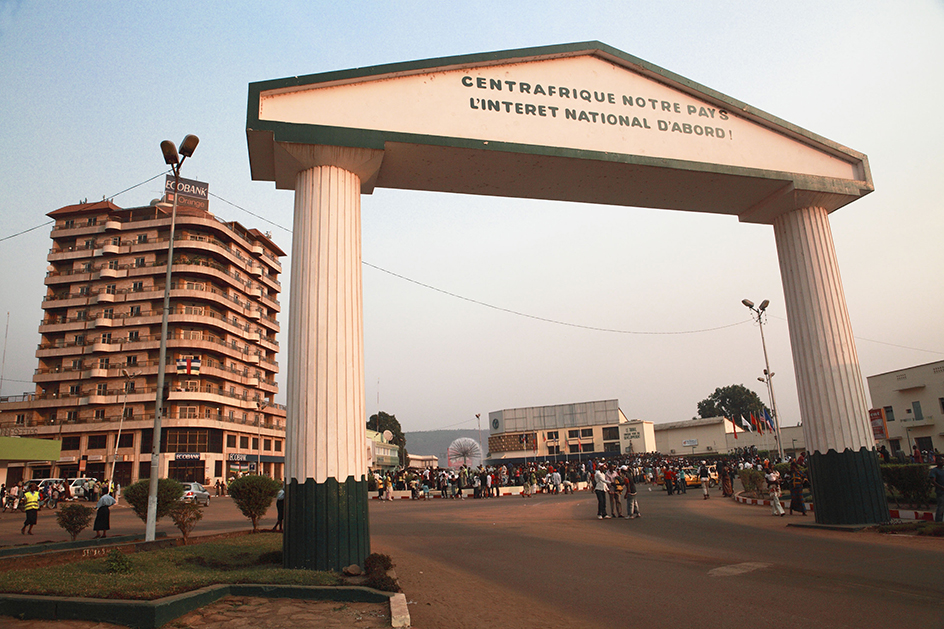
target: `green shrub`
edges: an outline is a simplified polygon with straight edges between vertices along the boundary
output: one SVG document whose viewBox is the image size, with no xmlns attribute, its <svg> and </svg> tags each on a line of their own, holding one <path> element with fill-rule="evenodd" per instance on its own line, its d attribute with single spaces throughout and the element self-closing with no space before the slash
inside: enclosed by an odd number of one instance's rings
<svg viewBox="0 0 944 629">
<path fill-rule="evenodd" d="M 364 563 L 364 571 L 369 575 L 384 574 L 393 567 L 393 563 L 390 557 L 385 554 L 373 553 L 366 557 Z"/>
<path fill-rule="evenodd" d="M 399 586 L 396 580 L 386 574 L 375 576 L 369 576 L 365 584 L 366 586 L 377 590 L 391 592 L 399 592 L 400 590 Z"/>
<path fill-rule="evenodd" d="M 174 479 L 159 479 L 158 484 L 156 520 L 169 515 L 170 510 L 183 494 L 183 485 Z M 122 490 L 122 496 L 129 504 L 137 516 L 145 522 L 147 518 L 149 486 L 149 479 L 142 479 Z"/>
<path fill-rule="evenodd" d="M 934 501 L 934 495 L 929 479 L 929 470 L 927 466 L 922 464 L 882 464 L 880 468 L 883 480 L 891 491 L 899 507 L 902 502 L 914 505 L 931 505 Z"/>
<path fill-rule="evenodd" d="M 169 514 L 178 530 L 181 532 L 184 544 L 186 545 L 190 534 L 197 524 L 203 517 L 203 508 L 194 502 L 189 503 L 177 501 L 172 505 Z"/>
<path fill-rule="evenodd" d="M 243 514 L 252 521 L 253 532 L 258 532 L 258 520 L 264 516 L 277 494 L 282 487 L 281 483 L 266 476 L 256 475 L 248 475 L 233 480 L 229 486 L 229 493 L 234 502 Z"/>
<path fill-rule="evenodd" d="M 72 541 L 75 541 L 80 532 L 88 527 L 92 520 L 95 514 L 95 509 L 78 503 L 64 505 L 56 515 L 58 525 L 70 534 Z"/>
<path fill-rule="evenodd" d="M 739 478 L 744 488 L 746 493 L 756 498 L 761 497 L 766 494 L 766 485 L 764 473 L 755 469 L 745 469 L 739 471 Z"/>
<path fill-rule="evenodd" d="M 132 562 L 124 553 L 117 549 L 112 549 L 108 554 L 104 561 L 107 572 L 114 574 L 123 574 L 130 573 L 132 569 Z"/>
</svg>

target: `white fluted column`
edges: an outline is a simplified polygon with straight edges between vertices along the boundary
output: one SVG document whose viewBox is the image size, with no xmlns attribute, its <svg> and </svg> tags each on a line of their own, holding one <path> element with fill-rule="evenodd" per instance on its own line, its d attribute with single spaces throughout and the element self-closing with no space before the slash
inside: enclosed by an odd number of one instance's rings
<svg viewBox="0 0 944 629">
<path fill-rule="evenodd" d="M 849 523 L 880 522 L 887 518 L 887 509 L 870 426 L 865 392 L 827 213 L 823 207 L 807 207 L 781 215 L 773 222 L 784 290 L 804 435 L 810 454 L 810 469 L 814 493 L 814 509 L 818 523 Z"/>
<path fill-rule="evenodd" d="M 301 567 L 338 570 L 352 563 L 360 563 L 369 551 L 366 480 L 366 425 L 364 389 L 360 203 L 360 181 L 356 174 L 334 166 L 316 166 L 297 174 L 291 273 L 290 316 L 287 347 L 286 512 L 283 552 L 286 567 Z"/>
</svg>

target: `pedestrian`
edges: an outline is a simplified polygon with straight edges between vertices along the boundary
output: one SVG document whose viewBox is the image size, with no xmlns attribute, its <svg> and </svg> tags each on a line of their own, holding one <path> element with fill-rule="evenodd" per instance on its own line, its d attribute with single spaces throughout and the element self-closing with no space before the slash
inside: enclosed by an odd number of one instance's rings
<svg viewBox="0 0 944 629">
<path fill-rule="evenodd" d="M 781 490 L 780 489 L 780 475 L 778 471 L 771 466 L 769 462 L 765 462 L 765 470 L 766 468 L 765 478 L 767 482 L 768 491 L 772 509 L 772 516 L 785 516 L 785 511 L 780 501 Z"/>
<path fill-rule="evenodd" d="M 637 496 L 637 492 L 634 475 L 631 471 L 625 475 L 627 507 L 627 518 L 641 518 L 638 506 Z"/>
<path fill-rule="evenodd" d="M 117 503 L 110 491 L 103 494 L 96 504 L 97 514 L 94 522 L 93 529 L 96 533 L 95 538 L 105 538 L 110 527 L 110 507 Z"/>
<path fill-rule="evenodd" d="M 271 531 L 283 531 L 284 507 L 284 497 L 285 495 L 284 488 L 279 490 L 276 498 L 277 518 L 276 524 L 272 527 Z"/>
<path fill-rule="evenodd" d="M 703 491 L 703 499 L 709 499 L 710 497 L 709 493 L 710 473 L 706 461 L 702 459 L 699 471 L 699 476 Z"/>
<path fill-rule="evenodd" d="M 594 490 L 597 498 L 598 506 L 598 511 L 597 515 L 598 519 L 609 519 L 610 517 L 606 511 L 606 505 L 607 483 L 606 477 L 602 469 L 603 466 L 598 466 L 594 474 Z"/>
<path fill-rule="evenodd" d="M 614 518 L 623 518 L 622 505 L 623 480 L 618 469 L 611 465 L 609 470 L 606 474 L 608 481 L 608 491 L 610 507 L 610 512 Z"/>
<path fill-rule="evenodd" d="M 219 497 L 221 496 L 221 483 L 220 479 L 217 479 L 215 485 L 216 492 L 216 496 Z"/>
<path fill-rule="evenodd" d="M 22 495 L 25 502 L 25 522 L 21 530 L 21 534 L 27 533 L 33 536 L 33 528 L 37 523 L 37 517 L 39 510 L 40 494 L 36 483 L 30 483 L 28 490 Z"/>
<path fill-rule="evenodd" d="M 935 489 L 936 499 L 937 503 L 935 517 L 935 522 L 940 522 L 944 521 L 944 456 L 937 455 L 936 460 L 936 466 L 930 470 L 929 477 Z"/>
<path fill-rule="evenodd" d="M 792 517 L 794 511 L 797 511 L 806 517 L 806 507 L 803 498 L 803 491 L 806 480 L 803 470 L 797 460 L 791 461 L 790 485 L 791 499 L 789 505 L 789 510 Z"/>
<path fill-rule="evenodd" d="M 679 467 L 677 478 L 677 482 L 676 489 L 677 493 L 687 494 L 687 477 L 685 471 L 683 467 Z"/>
</svg>

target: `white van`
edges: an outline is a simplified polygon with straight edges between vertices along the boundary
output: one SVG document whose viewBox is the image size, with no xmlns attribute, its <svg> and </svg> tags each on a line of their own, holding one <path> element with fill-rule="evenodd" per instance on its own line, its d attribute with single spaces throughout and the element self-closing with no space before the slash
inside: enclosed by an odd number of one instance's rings
<svg viewBox="0 0 944 629">
<path fill-rule="evenodd" d="M 86 482 L 90 482 L 94 483 L 98 480 L 94 478 L 75 478 L 73 479 L 68 479 L 67 484 L 73 498 L 80 499 L 85 498 L 85 492 L 84 487 Z"/>
</svg>

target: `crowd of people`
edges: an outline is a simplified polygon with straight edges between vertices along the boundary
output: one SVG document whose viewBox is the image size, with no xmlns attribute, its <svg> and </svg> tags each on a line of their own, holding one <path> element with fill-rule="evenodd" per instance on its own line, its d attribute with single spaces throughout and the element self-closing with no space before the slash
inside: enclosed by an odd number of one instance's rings
<svg viewBox="0 0 944 629">
<path fill-rule="evenodd" d="M 658 453 L 623 455 L 574 461 L 535 461 L 497 466 L 464 466 L 447 469 L 400 469 L 374 475 L 374 489 L 381 500 L 393 500 L 393 491 L 409 491 L 413 500 L 428 500 L 435 494 L 447 499 L 486 499 L 499 495 L 504 487 L 521 487 L 520 494 L 526 500 L 537 493 L 554 494 L 571 493 L 579 488 L 597 493 L 599 519 L 640 517 L 637 490 L 638 485 L 658 485 L 669 495 L 686 493 L 690 484 L 700 488 L 704 499 L 710 498 L 709 489 L 718 486 L 723 497 L 734 496 L 734 483 L 742 469 L 755 469 L 763 473 L 771 499 L 775 500 L 774 515 L 784 511 L 779 499 L 782 485 L 791 487 L 790 512 L 807 513 L 802 498 L 802 487 L 808 486 L 804 459 L 765 458 L 752 446 L 709 461 L 682 456 L 668 456 Z M 780 463 L 791 463 L 790 474 L 783 478 L 775 466 Z"/>
</svg>

